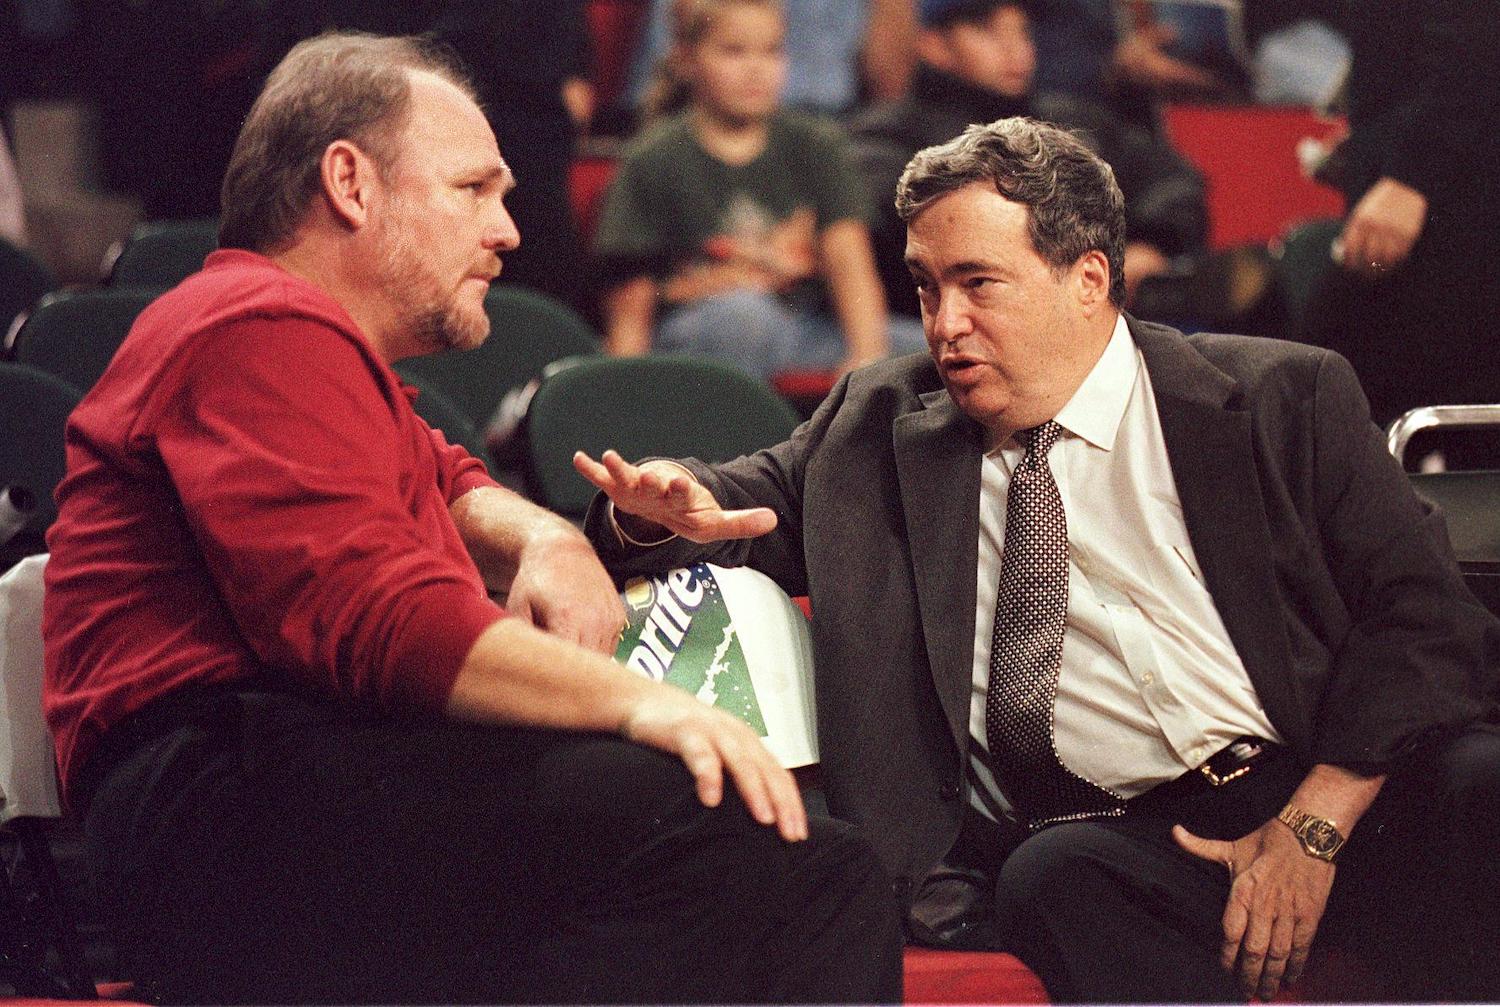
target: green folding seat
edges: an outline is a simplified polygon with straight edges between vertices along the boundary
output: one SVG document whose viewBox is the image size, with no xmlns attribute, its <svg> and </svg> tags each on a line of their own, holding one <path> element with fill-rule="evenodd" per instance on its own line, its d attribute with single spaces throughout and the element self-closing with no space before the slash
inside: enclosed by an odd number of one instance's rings
<svg viewBox="0 0 1500 1007">
<path fill-rule="evenodd" d="M 595 489 L 572 468 L 572 453 L 582 449 L 597 459 L 605 449 L 614 448 L 631 461 L 646 456 L 692 456 L 708 462 L 725 461 L 781 442 L 795 429 L 799 419 L 791 407 L 765 384 L 721 362 L 676 354 L 623 358 L 599 356 L 566 359 L 549 366 L 532 398 L 523 425 L 528 452 L 527 485 L 534 498 L 549 508 L 575 518 L 585 513 Z"/>
<path fill-rule="evenodd" d="M 14 350 L 15 359 L 60 378 L 85 393 L 102 374 L 141 311 L 159 295 L 158 291 L 135 288 L 103 288 L 78 291 L 62 291 L 47 295 L 29 316 L 16 335 Z"/>
<path fill-rule="evenodd" d="M 218 218 L 197 219 L 154 221 L 138 225 L 124 242 L 108 270 L 107 285 L 113 287 L 135 286 L 160 289 L 173 287 L 202 267 L 205 258 L 218 247 Z"/>
</svg>

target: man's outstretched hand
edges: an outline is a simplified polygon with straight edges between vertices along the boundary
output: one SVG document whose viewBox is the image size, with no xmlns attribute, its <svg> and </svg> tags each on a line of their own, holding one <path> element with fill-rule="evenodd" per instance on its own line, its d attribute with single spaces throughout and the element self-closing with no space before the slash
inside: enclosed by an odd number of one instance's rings
<svg viewBox="0 0 1500 1007">
<path fill-rule="evenodd" d="M 575 470 L 610 497 L 618 518 L 629 515 L 638 520 L 625 529 L 635 539 L 656 539 L 671 533 L 699 543 L 760 536 L 776 528 L 776 514 L 767 507 L 725 511 L 706 488 L 699 484 L 685 468 L 672 462 L 654 461 L 637 466 L 625 461 L 616 451 L 607 450 L 598 462 L 581 450 L 573 456 Z"/>
</svg>

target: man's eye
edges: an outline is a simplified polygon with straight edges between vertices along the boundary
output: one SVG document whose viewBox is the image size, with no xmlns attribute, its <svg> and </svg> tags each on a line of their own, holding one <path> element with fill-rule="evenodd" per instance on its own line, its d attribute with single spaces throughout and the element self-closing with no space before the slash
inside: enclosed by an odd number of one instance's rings
<svg viewBox="0 0 1500 1007">
<path fill-rule="evenodd" d="M 979 289 L 995 282 L 992 278 L 985 276 L 977 276 L 966 279 L 964 284 L 967 289 Z"/>
</svg>

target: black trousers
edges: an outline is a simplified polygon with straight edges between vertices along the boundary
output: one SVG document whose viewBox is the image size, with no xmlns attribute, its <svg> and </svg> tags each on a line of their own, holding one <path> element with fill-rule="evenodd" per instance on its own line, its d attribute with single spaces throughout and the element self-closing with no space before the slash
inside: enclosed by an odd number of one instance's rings
<svg viewBox="0 0 1500 1007">
<path fill-rule="evenodd" d="M 991 878 L 995 916 L 982 927 L 991 946 L 1014 952 L 1036 972 L 1055 1002 L 1245 1002 L 1236 980 L 1217 964 L 1230 878 L 1225 868 L 1181 851 L 1169 833 L 1175 822 L 1206 838 L 1237 839 L 1274 818 L 1306 772 L 1285 752 L 1252 774 L 1219 788 L 1174 788 L 1138 798 L 1124 817 L 1058 824 L 1022 839 L 971 822 L 951 860 L 960 868 L 940 873 L 950 916 L 963 877 Z M 1427 1001 L 1500 1000 L 1500 730 L 1481 726 L 1432 740 L 1394 772 L 1340 854 L 1332 893 L 1314 946 L 1346 947 L 1379 972 L 1392 999 Z"/>
<path fill-rule="evenodd" d="M 751 818 L 729 788 L 721 808 L 704 809 L 677 760 L 610 737 L 355 716 L 324 703 L 276 694 L 220 691 L 169 705 L 112 733 L 87 786 L 86 838 L 93 880 L 140 993 L 164 1002 L 894 1002 L 901 997 L 901 934 L 889 884 L 868 845 L 838 822 L 813 820 L 809 841 L 790 845 Z"/>
</svg>

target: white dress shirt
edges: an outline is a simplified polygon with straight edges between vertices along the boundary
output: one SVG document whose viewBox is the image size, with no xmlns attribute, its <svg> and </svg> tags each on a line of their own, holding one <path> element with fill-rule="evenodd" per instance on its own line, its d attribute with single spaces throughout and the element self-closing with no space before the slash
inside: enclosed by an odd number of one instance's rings
<svg viewBox="0 0 1500 1007">
<path fill-rule="evenodd" d="M 1243 734 L 1281 742 L 1267 717 L 1205 585 L 1189 539 L 1164 442 L 1150 377 L 1121 317 L 1100 360 L 1056 418 L 1064 431 L 1047 458 L 1067 514 L 1069 592 L 1054 720 L 1054 744 L 1063 763 L 1080 776 L 1127 799 L 1183 774 Z M 982 464 L 973 681 L 970 718 L 973 804 L 991 817 L 1011 817 L 988 764 L 984 706 L 1001 566 L 1009 476 L 1024 455 L 1024 446 L 1013 437 L 986 455 Z"/>
</svg>

